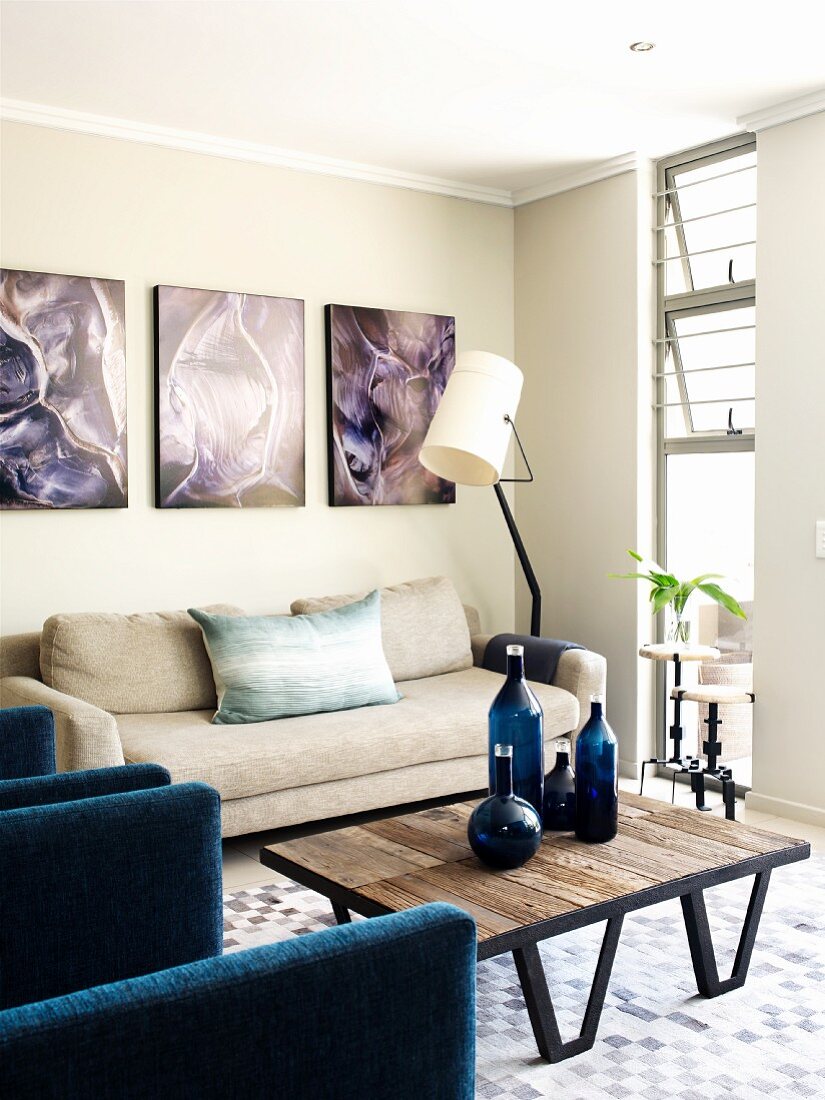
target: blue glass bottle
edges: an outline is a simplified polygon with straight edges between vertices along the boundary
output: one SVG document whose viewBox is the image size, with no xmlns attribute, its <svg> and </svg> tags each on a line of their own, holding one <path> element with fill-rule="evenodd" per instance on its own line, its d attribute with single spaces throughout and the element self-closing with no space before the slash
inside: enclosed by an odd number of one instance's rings
<svg viewBox="0 0 825 1100">
<path fill-rule="evenodd" d="M 513 747 L 508 744 L 499 744 L 494 747 L 495 791 L 474 809 L 468 823 L 468 838 L 473 852 L 485 863 L 497 869 L 511 869 L 521 866 L 535 854 L 540 845 L 542 837 L 541 819 L 530 803 L 513 795 Z"/>
<path fill-rule="evenodd" d="M 567 831 L 572 832 L 575 828 L 575 805 L 576 801 L 574 772 L 570 764 L 570 742 L 565 738 L 559 738 L 555 741 L 556 751 L 556 764 L 544 780 L 543 827 L 545 831 Z"/>
<path fill-rule="evenodd" d="M 542 812 L 544 772 L 543 731 L 543 712 L 538 700 L 525 680 L 523 646 L 511 645 L 507 647 L 507 678 L 489 710 L 489 787 L 491 795 L 495 790 L 495 745 L 508 743 L 513 749 L 513 787 L 515 795 L 529 802 L 541 817 Z"/>
<path fill-rule="evenodd" d="M 575 750 L 576 810 L 576 838 L 589 842 L 602 842 L 610 840 L 616 835 L 618 826 L 618 747 L 616 738 L 603 716 L 603 699 L 596 694 L 591 701 L 591 716 L 577 737 Z"/>
</svg>

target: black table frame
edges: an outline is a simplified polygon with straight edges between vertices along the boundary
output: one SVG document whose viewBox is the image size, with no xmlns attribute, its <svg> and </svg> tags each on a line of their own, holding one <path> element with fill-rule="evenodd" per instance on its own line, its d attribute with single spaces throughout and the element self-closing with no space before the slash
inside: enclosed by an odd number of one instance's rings
<svg viewBox="0 0 825 1100">
<path fill-rule="evenodd" d="M 668 900 L 680 899 L 698 992 L 708 998 L 719 996 L 745 984 L 772 869 L 804 860 L 810 856 L 810 844 L 802 843 L 766 854 L 756 854 L 734 864 L 692 874 L 501 933 L 479 942 L 477 954 L 479 961 L 512 951 L 538 1050 L 542 1058 L 554 1064 L 593 1048 L 625 915 Z M 540 941 L 601 922 L 607 923 L 581 1030 L 576 1039 L 562 1040 L 538 945 Z M 754 882 L 731 975 L 720 980 L 703 892 L 717 885 L 754 875 Z M 264 847 L 260 852 L 261 863 L 329 899 L 338 924 L 351 922 L 350 911 L 366 917 L 382 916 L 396 911 L 362 896 Z"/>
</svg>

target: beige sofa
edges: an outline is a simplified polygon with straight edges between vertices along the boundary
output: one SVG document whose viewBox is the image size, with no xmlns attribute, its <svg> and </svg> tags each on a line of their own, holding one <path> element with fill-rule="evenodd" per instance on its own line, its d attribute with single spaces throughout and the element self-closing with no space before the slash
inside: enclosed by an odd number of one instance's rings
<svg viewBox="0 0 825 1100">
<path fill-rule="evenodd" d="M 185 612 L 121 615 L 91 613 L 53 616 L 41 632 L 8 636 L 0 640 L 0 706 L 43 704 L 51 709 L 56 717 L 58 768 L 72 770 L 154 760 L 168 768 L 175 781 L 201 780 L 215 787 L 222 796 L 224 836 L 229 836 L 479 789 L 487 784 L 487 712 L 503 677 L 480 667 L 488 635 L 482 635 L 476 610 L 462 606 L 449 580 L 431 578 L 382 590 L 382 632 L 386 656 L 403 698 L 397 704 L 290 718 L 248 725 L 211 725 L 216 703 L 215 686 L 199 628 Z M 579 730 L 591 693 L 605 690 L 605 658 L 585 650 L 570 650 L 561 655 L 553 685 L 533 684 L 545 712 L 545 739 Z M 292 613 L 326 608 L 358 597 L 341 597 L 293 603 Z M 219 606 L 210 610 L 242 615 L 240 609 Z"/>
</svg>

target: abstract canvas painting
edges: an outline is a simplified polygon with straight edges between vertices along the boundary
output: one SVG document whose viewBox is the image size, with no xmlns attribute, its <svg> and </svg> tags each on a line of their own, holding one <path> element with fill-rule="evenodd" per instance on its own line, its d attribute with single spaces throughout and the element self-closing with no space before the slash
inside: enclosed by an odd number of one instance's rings
<svg viewBox="0 0 825 1100">
<path fill-rule="evenodd" d="M 301 506 L 304 502 L 304 313 L 302 300 L 262 295 L 160 286 L 155 288 L 156 445 L 156 505 L 165 508 Z"/>
<path fill-rule="evenodd" d="M 455 362 L 455 328 L 454 317 L 330 304 L 326 309 L 329 440 L 329 503 L 338 506 L 454 503 L 455 485 L 428 472 L 418 461 L 420 449 Z"/>
<path fill-rule="evenodd" d="M 127 504 L 127 446 L 124 282 L 115 280 L 5 269 L 0 269 L 0 508 L 9 509 L 124 508 Z"/>
</svg>

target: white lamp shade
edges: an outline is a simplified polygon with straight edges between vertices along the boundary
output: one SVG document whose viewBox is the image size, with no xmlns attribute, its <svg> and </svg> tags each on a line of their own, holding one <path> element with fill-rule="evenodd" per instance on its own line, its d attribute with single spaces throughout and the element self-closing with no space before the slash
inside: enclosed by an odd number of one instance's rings
<svg viewBox="0 0 825 1100">
<path fill-rule="evenodd" d="M 505 417 L 514 420 L 522 389 L 523 375 L 520 369 L 507 359 L 484 351 L 467 351 L 459 354 L 419 454 L 419 461 L 430 471 L 443 478 L 461 484 L 483 486 L 495 484 L 501 476 L 512 431 Z"/>
</svg>

